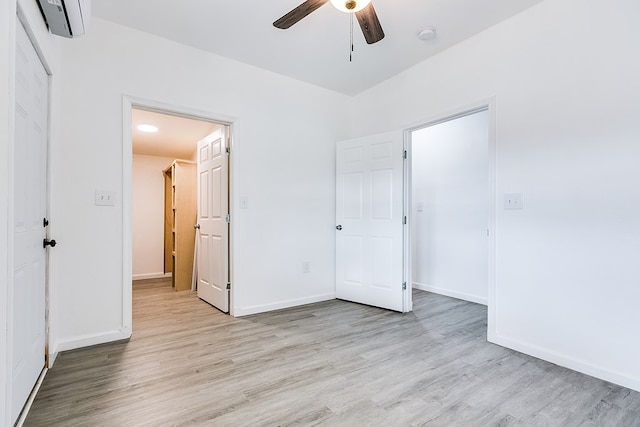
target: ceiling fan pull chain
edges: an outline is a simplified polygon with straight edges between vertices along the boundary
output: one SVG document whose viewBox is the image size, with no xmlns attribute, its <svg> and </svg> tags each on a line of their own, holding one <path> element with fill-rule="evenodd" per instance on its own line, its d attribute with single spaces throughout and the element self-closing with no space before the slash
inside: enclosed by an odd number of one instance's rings
<svg viewBox="0 0 640 427">
<path fill-rule="evenodd" d="M 353 35 L 353 18 L 354 14 L 352 12 L 350 15 L 350 62 L 352 62 L 352 54 L 354 50 Z"/>
</svg>

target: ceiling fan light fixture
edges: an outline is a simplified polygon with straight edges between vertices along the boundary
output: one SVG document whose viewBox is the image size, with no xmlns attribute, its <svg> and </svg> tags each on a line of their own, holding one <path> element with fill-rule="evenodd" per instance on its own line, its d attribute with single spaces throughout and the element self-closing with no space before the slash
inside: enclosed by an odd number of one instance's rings
<svg viewBox="0 0 640 427">
<path fill-rule="evenodd" d="M 372 0 L 330 0 L 332 5 L 337 9 L 342 12 L 349 13 L 354 13 L 359 11 L 365 8 Z"/>
</svg>

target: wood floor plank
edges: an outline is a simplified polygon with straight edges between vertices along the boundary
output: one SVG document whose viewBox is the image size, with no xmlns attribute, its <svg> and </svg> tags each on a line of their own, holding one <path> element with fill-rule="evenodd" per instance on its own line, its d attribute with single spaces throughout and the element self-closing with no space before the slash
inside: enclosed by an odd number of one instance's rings
<svg viewBox="0 0 640 427">
<path fill-rule="evenodd" d="M 640 426 L 640 394 L 486 342 L 486 307 L 426 292 L 414 291 L 414 312 L 402 314 L 337 300 L 235 319 L 202 302 L 191 291 L 173 292 L 169 280 L 135 282 L 133 293 L 134 333 L 131 340 L 62 353 L 47 375 L 26 420 L 25 426 L 418 426 Z"/>
</svg>

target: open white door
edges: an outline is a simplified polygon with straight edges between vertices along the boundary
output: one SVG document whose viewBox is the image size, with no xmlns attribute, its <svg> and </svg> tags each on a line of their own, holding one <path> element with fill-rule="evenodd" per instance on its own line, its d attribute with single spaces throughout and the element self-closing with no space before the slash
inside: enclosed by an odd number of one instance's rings
<svg viewBox="0 0 640 427">
<path fill-rule="evenodd" d="M 229 309 L 228 271 L 229 267 L 228 258 L 229 249 L 228 240 L 229 232 L 228 173 L 228 163 L 226 127 L 217 131 L 198 142 L 198 217 L 199 231 L 196 236 L 199 240 L 197 266 L 198 275 L 197 286 L 198 297 L 226 313 Z"/>
<path fill-rule="evenodd" d="M 403 284 L 403 199 L 403 178 L 404 156 L 402 131 L 339 142 L 337 146 L 336 183 L 337 187 L 336 214 L 336 267 L 337 271 L 336 286 L 336 298 L 404 312 L 403 298 L 405 290 Z"/>
<path fill-rule="evenodd" d="M 46 220 L 46 168 L 48 115 L 48 76 L 20 21 L 16 25 L 16 74 L 15 95 L 16 99 L 14 159 L 14 196 L 12 229 L 14 238 L 13 251 L 12 328 L 10 345 L 11 355 L 11 421 L 16 421 L 45 364 L 45 294 L 46 250 L 44 246 Z"/>
</svg>

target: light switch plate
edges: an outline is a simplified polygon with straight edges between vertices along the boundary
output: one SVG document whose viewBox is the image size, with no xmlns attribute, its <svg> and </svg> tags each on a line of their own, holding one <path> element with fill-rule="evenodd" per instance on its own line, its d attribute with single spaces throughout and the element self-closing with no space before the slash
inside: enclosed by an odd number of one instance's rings
<svg viewBox="0 0 640 427">
<path fill-rule="evenodd" d="M 240 209 L 248 209 L 249 207 L 249 201 L 247 196 L 241 196 L 240 199 Z"/>
<path fill-rule="evenodd" d="M 518 210 L 523 209 L 522 200 L 522 193 L 504 193 L 504 210 Z"/>
<path fill-rule="evenodd" d="M 95 206 L 115 206 L 115 201 L 116 193 L 112 191 L 108 191 L 96 190 L 95 193 Z"/>
</svg>

